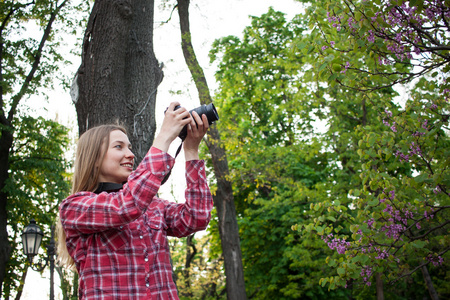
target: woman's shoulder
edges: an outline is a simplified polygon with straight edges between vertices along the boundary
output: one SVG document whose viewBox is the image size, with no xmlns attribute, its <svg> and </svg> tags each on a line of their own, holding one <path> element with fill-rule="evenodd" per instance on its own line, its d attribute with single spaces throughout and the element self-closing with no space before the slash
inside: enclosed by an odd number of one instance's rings
<svg viewBox="0 0 450 300">
<path fill-rule="evenodd" d="M 95 193 L 87 191 L 82 191 L 73 194 L 64 199 L 61 203 L 60 206 L 61 207 L 68 204 L 75 202 L 82 201 L 88 199 L 93 198 L 97 196 Z"/>
</svg>

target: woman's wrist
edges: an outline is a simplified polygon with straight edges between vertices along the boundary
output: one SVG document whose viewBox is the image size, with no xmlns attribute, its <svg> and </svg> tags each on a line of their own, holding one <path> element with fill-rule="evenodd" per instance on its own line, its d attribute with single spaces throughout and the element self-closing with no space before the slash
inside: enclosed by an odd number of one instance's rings
<svg viewBox="0 0 450 300">
<path fill-rule="evenodd" d="M 171 144 L 172 140 L 168 139 L 163 135 L 159 134 L 155 139 L 152 146 L 159 149 L 160 150 L 167 153 Z"/>
<path fill-rule="evenodd" d="M 185 161 L 195 160 L 199 160 L 199 155 L 198 150 L 189 150 L 184 149 L 185 159 Z"/>
</svg>

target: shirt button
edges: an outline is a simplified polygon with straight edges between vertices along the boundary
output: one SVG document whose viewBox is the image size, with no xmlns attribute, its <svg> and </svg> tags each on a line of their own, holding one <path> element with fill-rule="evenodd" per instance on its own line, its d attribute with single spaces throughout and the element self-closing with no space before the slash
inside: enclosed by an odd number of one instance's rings
<svg viewBox="0 0 450 300">
<path fill-rule="evenodd" d="M 170 167 L 171 166 L 167 165 L 167 169 L 170 169 Z"/>
<path fill-rule="evenodd" d="M 149 283 L 146 283 L 146 287 L 149 287 Z"/>
<path fill-rule="evenodd" d="M 200 167 L 200 171 L 204 170 L 203 169 L 203 167 Z"/>
<path fill-rule="evenodd" d="M 140 229 L 140 225 L 137 225 L 137 229 Z"/>
<path fill-rule="evenodd" d="M 148 257 L 145 257 L 144 261 L 147 262 L 148 261 Z"/>
<path fill-rule="evenodd" d="M 141 234 L 140 239 L 143 239 L 143 236 Z"/>
<path fill-rule="evenodd" d="M 165 175 L 165 172 L 163 170 L 162 175 Z"/>
</svg>

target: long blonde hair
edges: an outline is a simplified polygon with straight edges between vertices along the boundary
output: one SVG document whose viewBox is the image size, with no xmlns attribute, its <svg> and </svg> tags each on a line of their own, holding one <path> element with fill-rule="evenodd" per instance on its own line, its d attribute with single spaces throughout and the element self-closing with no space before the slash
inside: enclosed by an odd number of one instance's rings
<svg viewBox="0 0 450 300">
<path fill-rule="evenodd" d="M 80 136 L 77 147 L 72 187 L 72 194 L 83 191 L 95 191 L 99 184 L 98 180 L 100 171 L 100 167 L 106 154 L 110 134 L 112 131 L 119 130 L 126 134 L 128 134 L 123 126 L 111 124 L 112 125 L 101 125 L 90 129 Z M 66 236 L 60 219 L 58 216 L 56 225 L 57 239 L 57 260 L 59 265 L 67 267 L 75 271 L 73 258 L 69 255 L 66 244 Z"/>
</svg>

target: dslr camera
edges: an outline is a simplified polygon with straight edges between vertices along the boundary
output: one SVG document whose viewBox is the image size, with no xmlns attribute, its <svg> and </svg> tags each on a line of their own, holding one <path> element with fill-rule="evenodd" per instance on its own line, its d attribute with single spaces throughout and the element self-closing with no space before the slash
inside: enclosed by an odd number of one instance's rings
<svg viewBox="0 0 450 300">
<path fill-rule="evenodd" d="M 219 116 L 215 107 L 212 102 L 211 104 L 206 105 L 202 105 L 189 111 L 192 114 L 193 111 L 197 112 L 197 113 L 200 117 L 204 114 L 207 117 L 209 125 L 213 124 L 213 123 L 219 119 Z M 187 135 L 187 125 L 183 127 L 183 128 L 178 136 L 183 142 Z M 182 107 L 178 105 L 174 107 L 174 111 Z"/>
</svg>

